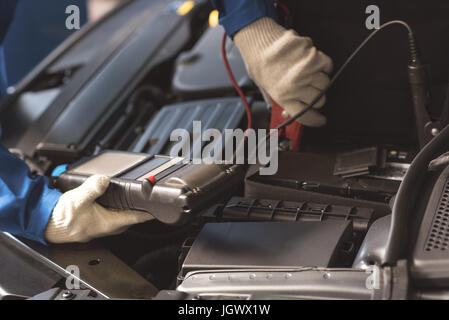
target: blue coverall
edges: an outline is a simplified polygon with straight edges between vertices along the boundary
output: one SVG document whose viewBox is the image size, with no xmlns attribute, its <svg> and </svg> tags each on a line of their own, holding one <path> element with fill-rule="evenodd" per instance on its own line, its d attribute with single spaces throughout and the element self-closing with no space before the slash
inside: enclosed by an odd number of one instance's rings
<svg viewBox="0 0 449 320">
<path fill-rule="evenodd" d="M 49 188 L 49 180 L 45 177 L 31 178 L 28 166 L 21 160 L 9 152 L 4 146 L 0 144 L 0 230 L 5 231 L 34 240 L 44 243 L 44 233 L 53 209 L 57 202 L 61 194 L 59 191 Z M 1 45 L 12 20 L 17 0 L 0 0 L 0 45 Z M 5 71 L 4 62 L 0 55 L 0 89 L 5 90 L 6 88 L 4 77 Z M 1 137 L 1 126 L 0 128 L 0 139 Z"/>
<path fill-rule="evenodd" d="M 236 32 L 255 21 L 263 17 L 269 17 L 276 20 L 276 14 L 274 6 L 274 0 L 212 0 L 212 3 L 219 12 L 220 24 L 224 27 L 227 34 L 233 36 Z"/>
<path fill-rule="evenodd" d="M 50 188 L 48 179 L 44 177 L 31 178 L 28 166 L 21 160 L 9 152 L 4 146 L 0 145 L 0 230 L 41 242 L 45 244 L 44 233 L 53 209 L 61 195 L 59 191 Z M 240 29 L 260 18 L 266 16 L 275 18 L 275 12 L 272 0 L 211 0 L 220 13 L 220 22 L 224 27 L 227 33 L 232 36 Z M 0 0 L 0 45 L 6 33 L 8 26 L 12 19 L 17 0 Z M 0 61 L 0 73 L 2 70 L 2 61 Z"/>
</svg>

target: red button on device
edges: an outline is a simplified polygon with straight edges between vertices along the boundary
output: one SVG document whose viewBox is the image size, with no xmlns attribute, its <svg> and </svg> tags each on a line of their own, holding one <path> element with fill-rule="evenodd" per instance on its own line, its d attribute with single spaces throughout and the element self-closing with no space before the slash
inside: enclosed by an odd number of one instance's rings
<svg viewBox="0 0 449 320">
<path fill-rule="evenodd" d="M 146 179 L 149 181 L 154 185 L 156 182 L 156 180 L 154 176 L 151 176 Z"/>
</svg>

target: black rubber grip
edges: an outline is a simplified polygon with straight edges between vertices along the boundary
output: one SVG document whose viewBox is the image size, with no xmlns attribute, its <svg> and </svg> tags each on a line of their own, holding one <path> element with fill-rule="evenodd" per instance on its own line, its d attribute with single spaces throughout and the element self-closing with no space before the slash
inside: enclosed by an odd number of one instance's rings
<svg viewBox="0 0 449 320">
<path fill-rule="evenodd" d="M 147 211 L 144 204 L 145 200 L 148 200 L 151 192 L 151 185 L 146 185 L 149 183 L 138 181 L 126 180 L 118 178 L 112 178 L 109 187 L 103 195 L 97 199 L 97 202 L 103 206 L 109 208 L 124 210 L 128 209 L 133 210 Z M 73 174 L 63 174 L 56 180 L 55 187 L 64 192 L 71 190 L 79 186 L 87 180 L 88 176 Z"/>
</svg>

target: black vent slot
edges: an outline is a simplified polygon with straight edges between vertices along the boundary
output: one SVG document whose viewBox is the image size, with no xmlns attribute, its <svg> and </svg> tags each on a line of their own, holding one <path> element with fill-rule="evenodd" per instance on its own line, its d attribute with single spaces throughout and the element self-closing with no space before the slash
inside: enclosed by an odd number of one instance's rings
<svg viewBox="0 0 449 320">
<path fill-rule="evenodd" d="M 442 172 L 433 186 L 431 195 L 428 201 L 414 250 L 412 264 L 410 268 L 412 278 L 423 285 L 428 286 L 446 287 L 449 286 L 449 165 Z"/>
<path fill-rule="evenodd" d="M 447 181 L 443 191 L 438 205 L 436 214 L 433 220 L 430 232 L 426 242 L 425 249 L 427 251 L 432 251 L 437 250 L 444 251 L 449 249 L 449 181 Z"/>
</svg>

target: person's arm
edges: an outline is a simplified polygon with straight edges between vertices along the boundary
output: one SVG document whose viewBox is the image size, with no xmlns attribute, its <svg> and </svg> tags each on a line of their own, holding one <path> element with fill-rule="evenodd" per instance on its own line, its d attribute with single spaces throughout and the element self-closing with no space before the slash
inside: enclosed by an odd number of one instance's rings
<svg viewBox="0 0 449 320">
<path fill-rule="evenodd" d="M 225 29 L 228 35 L 232 37 L 241 54 L 244 61 L 249 75 L 259 87 L 268 105 L 274 100 L 291 116 L 295 115 L 313 101 L 315 97 L 325 89 L 330 81 L 329 76 L 333 68 L 332 60 L 314 46 L 310 38 L 299 36 L 295 31 L 286 29 L 279 25 L 274 17 L 275 13 L 273 0 L 212 0 L 213 4 L 220 14 L 220 23 Z M 317 110 L 325 105 L 324 95 L 314 106 L 314 110 L 310 110 L 297 121 L 308 126 L 318 127 L 326 124 L 326 118 Z"/>
<path fill-rule="evenodd" d="M 126 210 L 119 211 L 105 208 L 94 201 L 108 189 L 110 179 L 105 176 L 92 176 L 83 184 L 77 188 L 62 194 L 55 189 L 51 189 L 48 178 L 41 176 L 34 178 L 30 177 L 30 172 L 26 163 L 9 152 L 4 146 L 0 144 L 0 230 L 19 236 L 40 242 L 44 244 L 50 243 L 86 242 L 96 238 L 116 234 L 125 231 L 129 226 L 154 219 L 148 213 Z"/>
<path fill-rule="evenodd" d="M 49 188 L 49 182 L 47 178 L 42 176 L 35 178 L 31 178 L 28 166 L 21 160 L 7 150 L 4 146 L 0 144 L 0 230 L 40 242 L 45 244 L 44 235 L 47 225 L 53 210 L 61 195 L 59 191 Z"/>
<path fill-rule="evenodd" d="M 329 76 L 333 68 L 332 60 L 313 45 L 312 39 L 298 35 L 294 30 L 287 30 L 268 17 L 264 17 L 241 29 L 234 37 L 234 41 L 242 56 L 250 76 L 262 91 L 265 99 L 270 105 L 274 99 L 291 117 L 303 110 L 308 105 L 329 85 Z M 301 117 L 297 121 L 307 126 L 318 127 L 325 125 L 327 119 L 317 110 L 325 105 L 326 100 L 324 95 L 318 102 L 314 104 L 313 110 L 309 111 Z"/>
<path fill-rule="evenodd" d="M 59 191 L 49 188 L 49 183 L 47 178 L 43 177 L 31 178 L 28 166 L 21 160 L 9 152 L 4 146 L 0 144 L 0 230 L 24 237 L 44 243 L 44 234 L 50 217 L 55 206 L 61 195 Z M 6 35 L 9 27 L 13 19 L 15 8 L 17 4 L 17 0 L 2 0 L 0 3 L 0 47 Z M 2 61 L 0 61 L 0 88 L 5 85 L 2 80 L 4 71 Z M 0 128 L 0 138 L 1 136 L 1 126 Z"/>
<path fill-rule="evenodd" d="M 214 7 L 219 11 L 220 23 L 225 29 L 228 35 L 232 37 L 236 33 L 243 28 L 257 20 L 264 17 L 268 17 L 276 20 L 276 14 L 273 0 L 211 0 Z"/>
</svg>

